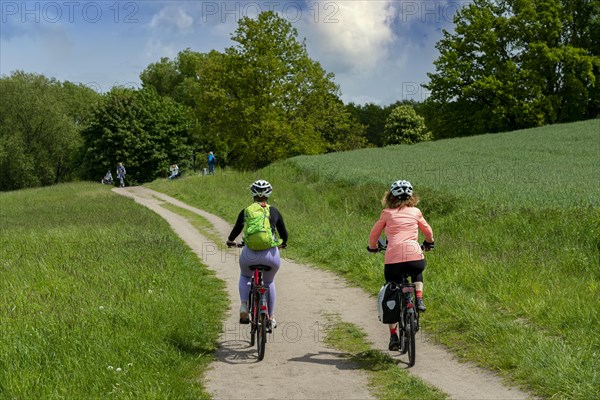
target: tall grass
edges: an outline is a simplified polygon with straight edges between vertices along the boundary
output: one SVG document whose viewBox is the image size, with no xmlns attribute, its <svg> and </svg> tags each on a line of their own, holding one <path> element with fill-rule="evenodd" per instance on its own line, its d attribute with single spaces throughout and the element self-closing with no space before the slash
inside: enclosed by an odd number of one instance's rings
<svg viewBox="0 0 600 400">
<path fill-rule="evenodd" d="M 271 201 L 283 214 L 291 236 L 286 256 L 311 262 L 342 275 L 375 295 L 383 280 L 382 257 L 367 257 L 365 249 L 368 232 L 381 211 L 379 201 L 391 181 L 401 178 L 410 180 L 421 197 L 420 207 L 434 229 L 438 248 L 428 255 L 428 266 L 425 272 L 425 294 L 428 310 L 422 321 L 425 329 L 462 357 L 494 370 L 543 397 L 592 398 L 600 391 L 600 375 L 595 367 L 600 364 L 600 339 L 597 333 L 600 321 L 600 186 L 597 173 L 600 162 L 599 120 L 524 131 L 386 148 L 291 159 L 255 173 L 224 172 L 216 176 L 186 178 L 175 182 L 156 181 L 148 186 L 225 217 L 233 224 L 240 209 L 250 202 L 248 185 L 258 177 L 270 180 L 275 189 Z M 492 177 L 480 171 L 498 171 Z M 466 169 L 474 173 L 448 173 Z"/>
<path fill-rule="evenodd" d="M 196 378 L 212 358 L 219 327 L 219 316 L 225 304 L 222 284 L 173 233 L 166 222 L 153 213 L 97 184 L 70 184 L 53 187 L 0 194 L 0 397 L 5 398 L 209 398 Z"/>
</svg>

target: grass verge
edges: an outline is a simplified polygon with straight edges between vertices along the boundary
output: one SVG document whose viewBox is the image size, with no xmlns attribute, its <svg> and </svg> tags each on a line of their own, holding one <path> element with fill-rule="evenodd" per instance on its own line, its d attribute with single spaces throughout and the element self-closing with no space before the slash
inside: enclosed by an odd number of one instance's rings
<svg viewBox="0 0 600 400">
<path fill-rule="evenodd" d="M 220 313 L 227 306 L 222 284 L 198 259 L 159 216 L 100 185 L 80 183 L 0 194 L 0 337 L 0 397 L 5 398 L 208 398 L 197 378 L 211 361 L 218 334 Z"/>
<path fill-rule="evenodd" d="M 212 224 L 208 220 L 197 214 L 191 211 L 177 206 L 170 203 L 160 203 L 160 206 L 179 215 L 183 217 L 195 228 L 203 235 L 217 244 L 219 244 L 222 240 L 215 232 Z"/>
<path fill-rule="evenodd" d="M 426 383 L 420 379 L 410 375 L 407 371 L 398 368 L 397 363 L 392 357 L 380 351 L 372 349 L 366 338 L 366 334 L 358 327 L 350 323 L 341 321 L 337 315 L 327 315 L 328 326 L 326 330 L 325 343 L 334 348 L 344 352 L 346 358 L 353 362 L 361 369 L 367 372 L 370 387 L 375 397 L 382 400 L 403 399 L 419 399 L 440 400 L 449 398 L 446 394 Z"/>
</svg>

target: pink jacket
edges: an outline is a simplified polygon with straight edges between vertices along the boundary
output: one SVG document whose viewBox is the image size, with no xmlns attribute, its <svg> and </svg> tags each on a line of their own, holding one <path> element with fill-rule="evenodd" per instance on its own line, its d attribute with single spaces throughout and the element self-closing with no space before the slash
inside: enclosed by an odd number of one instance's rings
<svg viewBox="0 0 600 400">
<path fill-rule="evenodd" d="M 388 246 L 385 255 L 385 264 L 389 264 L 419 260 L 424 258 L 418 239 L 418 230 L 420 229 L 424 236 L 426 241 L 430 242 L 434 241 L 432 229 L 424 218 L 420 210 L 415 207 L 405 207 L 398 209 L 391 209 L 387 208 L 383 210 L 379 219 L 374 225 L 370 233 L 369 240 L 369 248 L 377 248 L 377 242 L 384 228 L 388 242 Z"/>
</svg>

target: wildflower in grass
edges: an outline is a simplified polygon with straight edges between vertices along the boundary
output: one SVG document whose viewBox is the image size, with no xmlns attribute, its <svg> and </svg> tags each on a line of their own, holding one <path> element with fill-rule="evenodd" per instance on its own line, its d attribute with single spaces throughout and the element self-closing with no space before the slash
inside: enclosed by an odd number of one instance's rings
<svg viewBox="0 0 600 400">
<path fill-rule="evenodd" d="M 109 370 L 113 370 L 114 368 L 114 367 L 110 365 L 106 368 Z"/>
<path fill-rule="evenodd" d="M 119 367 L 117 367 L 115 371 L 117 372 L 121 372 L 123 370 Z"/>
</svg>

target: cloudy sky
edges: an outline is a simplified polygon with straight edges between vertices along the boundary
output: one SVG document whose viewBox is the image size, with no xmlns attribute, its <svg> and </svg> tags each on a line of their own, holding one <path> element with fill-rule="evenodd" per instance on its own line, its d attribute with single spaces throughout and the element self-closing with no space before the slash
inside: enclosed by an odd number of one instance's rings
<svg viewBox="0 0 600 400">
<path fill-rule="evenodd" d="M 234 44 L 230 39 L 240 17 L 254 17 L 261 11 L 273 10 L 292 24 L 298 31 L 300 40 L 305 39 L 309 56 L 335 75 L 335 81 L 340 87 L 344 102 L 388 104 L 401 99 L 425 99 L 428 93 L 418 85 L 427 82 L 427 72 L 433 72 L 433 62 L 437 57 L 436 43 L 441 37 L 441 29 L 452 30 L 452 15 L 466 2 L 450 1 L 358 0 L 222 1 L 15 1 L 1 0 L 0 5 L 0 74 L 7 75 L 16 70 L 39 73 L 60 80 L 81 83 L 106 93 L 114 85 L 140 87 L 139 75 L 147 66 L 163 57 L 175 58 L 178 52 L 187 48 L 197 52 L 221 51 Z"/>
</svg>

